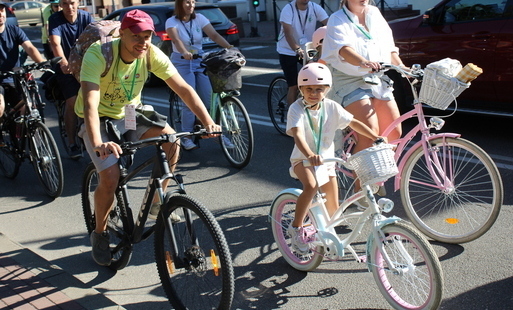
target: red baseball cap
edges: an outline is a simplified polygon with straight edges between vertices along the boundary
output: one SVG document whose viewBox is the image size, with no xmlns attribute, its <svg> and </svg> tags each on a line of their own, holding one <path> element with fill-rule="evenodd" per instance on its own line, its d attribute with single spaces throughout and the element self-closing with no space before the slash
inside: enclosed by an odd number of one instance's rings
<svg viewBox="0 0 513 310">
<path fill-rule="evenodd" d="M 125 14 L 122 20 L 120 28 L 121 30 L 128 28 L 135 34 L 137 34 L 143 31 L 152 30 L 150 31 L 155 31 L 154 26 L 153 20 L 145 11 L 137 10 L 132 10 Z"/>
</svg>

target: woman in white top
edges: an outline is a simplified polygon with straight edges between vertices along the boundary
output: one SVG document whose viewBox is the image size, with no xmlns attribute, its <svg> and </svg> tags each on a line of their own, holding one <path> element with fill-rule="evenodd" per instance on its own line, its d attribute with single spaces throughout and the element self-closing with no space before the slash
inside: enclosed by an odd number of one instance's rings
<svg viewBox="0 0 513 310">
<path fill-rule="evenodd" d="M 201 58 L 194 59 L 194 55 L 203 55 L 203 49 L 202 43 L 203 37 L 203 32 L 213 41 L 222 47 L 227 48 L 233 47 L 215 30 L 208 19 L 201 14 L 194 11 L 196 2 L 193 0 L 175 0 L 175 15 L 166 21 L 166 31 L 171 39 L 173 51 L 170 58 L 179 73 L 186 82 L 194 88 L 200 97 L 204 104 L 209 104 L 211 99 L 211 94 L 212 88 L 208 77 L 203 73 L 205 69 L 200 67 L 201 62 Z M 183 104 L 181 124 L 182 123 L 182 131 L 193 131 L 195 120 L 194 114 Z M 187 150 L 191 150 L 198 147 L 190 138 L 182 138 L 182 146 Z"/>
<path fill-rule="evenodd" d="M 329 19 L 327 27 L 327 32 L 323 42 L 323 48 L 322 59 L 328 63 L 333 75 L 333 88 L 329 97 L 340 104 L 357 119 L 369 126 L 377 134 L 381 134 L 384 129 L 400 115 L 398 108 L 393 96 L 392 82 L 383 73 L 367 73 L 382 68 L 380 62 L 403 65 L 398 53 L 398 48 L 395 47 L 391 29 L 377 7 L 369 4 L 369 0 L 343 0 L 341 9 L 333 14 Z M 371 146 L 372 140 L 361 136 L 355 148 L 355 152 Z M 389 142 L 399 138 L 401 134 L 401 129 L 399 125 L 388 137 Z M 359 69 L 366 68 L 368 72 Z"/>
<path fill-rule="evenodd" d="M 281 29 L 277 44 L 277 50 L 281 67 L 288 85 L 288 89 L 287 102 L 290 104 L 297 99 L 298 92 L 297 79 L 299 68 L 302 64 L 303 51 L 302 49 L 305 43 L 312 41 L 312 36 L 318 22 L 326 26 L 328 19 L 328 15 L 324 9 L 319 5 L 309 0 L 294 0 L 284 6 L 280 14 Z"/>
</svg>

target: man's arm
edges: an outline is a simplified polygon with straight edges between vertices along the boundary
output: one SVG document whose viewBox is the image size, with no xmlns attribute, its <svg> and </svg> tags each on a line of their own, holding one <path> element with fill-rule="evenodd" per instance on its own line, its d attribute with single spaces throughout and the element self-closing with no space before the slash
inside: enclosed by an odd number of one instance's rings
<svg viewBox="0 0 513 310">
<path fill-rule="evenodd" d="M 281 24 L 283 28 L 284 35 L 287 42 L 292 50 L 297 51 L 297 50 L 302 47 L 299 44 L 299 42 L 296 42 L 296 40 L 294 36 L 294 31 L 295 31 L 292 25 L 282 22 L 281 23 Z"/>
<path fill-rule="evenodd" d="M 63 73 L 69 73 L 68 66 L 68 61 L 64 54 L 64 52 L 61 45 L 61 37 L 57 35 L 50 35 L 49 37 L 49 41 L 54 57 L 62 57 L 62 59 L 60 63 L 59 64 Z"/>
<path fill-rule="evenodd" d="M 100 98 L 100 89 L 99 85 L 91 82 L 85 82 L 81 82 L 81 87 L 84 103 L 84 122 L 89 139 L 95 151 L 98 153 L 102 160 L 106 158 L 112 153 L 118 158 L 122 151 L 119 145 L 112 141 L 104 142 L 102 140 L 100 130 L 100 121 L 98 109 Z"/>
<path fill-rule="evenodd" d="M 21 46 L 23 47 L 23 48 L 34 62 L 39 63 L 43 61 L 44 61 L 44 59 L 38 50 L 32 43 L 31 41 L 24 41 Z"/>
</svg>

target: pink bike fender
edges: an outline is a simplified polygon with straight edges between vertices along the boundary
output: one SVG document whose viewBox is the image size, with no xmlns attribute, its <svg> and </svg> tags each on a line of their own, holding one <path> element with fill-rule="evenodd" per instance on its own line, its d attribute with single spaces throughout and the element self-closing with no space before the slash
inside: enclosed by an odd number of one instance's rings
<svg viewBox="0 0 513 310">
<path fill-rule="evenodd" d="M 398 167 L 399 173 L 395 176 L 394 185 L 394 191 L 396 191 L 400 189 L 400 187 L 401 175 L 405 164 L 408 158 L 412 155 L 415 150 L 422 147 L 422 141 L 419 141 L 411 147 L 401 159 L 399 164 Z M 461 134 L 453 133 L 438 133 L 440 134 L 435 134 L 429 137 L 428 139 L 429 141 L 435 139 L 444 137 L 447 138 L 458 138 L 462 135 Z"/>
</svg>

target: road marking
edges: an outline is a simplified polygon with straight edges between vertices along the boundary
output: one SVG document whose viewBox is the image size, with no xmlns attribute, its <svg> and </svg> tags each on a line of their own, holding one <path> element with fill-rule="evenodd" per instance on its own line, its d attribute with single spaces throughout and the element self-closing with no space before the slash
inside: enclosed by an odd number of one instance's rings
<svg viewBox="0 0 513 310">
<path fill-rule="evenodd" d="M 247 51 L 261 49 L 266 49 L 270 47 L 268 46 L 257 46 L 259 45 L 255 46 L 244 47 L 239 50 L 243 51 Z"/>
<path fill-rule="evenodd" d="M 488 153 L 492 158 L 499 169 L 513 170 L 513 158 L 506 156 L 492 154 Z M 251 121 L 252 125 L 257 125 L 269 127 L 275 127 L 270 120 L 268 115 L 264 115 L 249 114 Z M 169 103 L 167 99 L 155 98 L 147 95 L 143 97 L 143 101 L 148 104 L 160 107 L 167 109 L 169 109 Z M 244 85 L 251 85 L 255 86 L 268 87 L 268 85 L 263 85 L 248 83 L 244 83 Z"/>
</svg>

